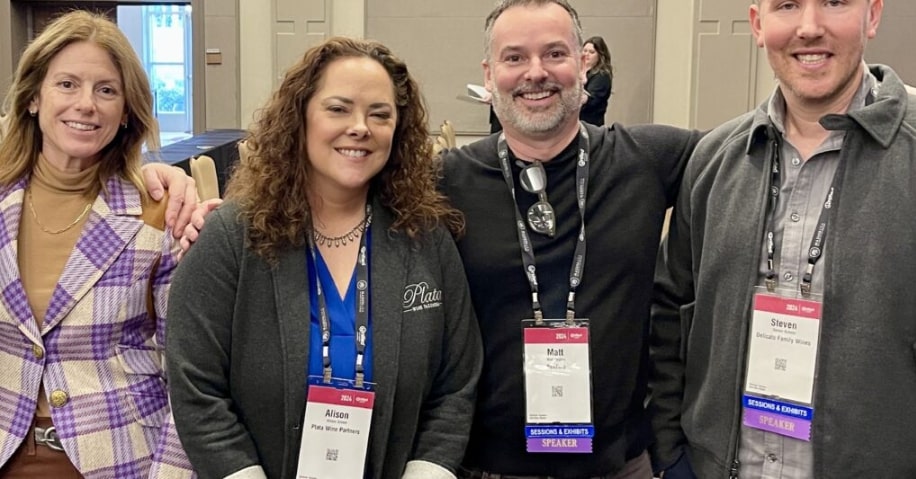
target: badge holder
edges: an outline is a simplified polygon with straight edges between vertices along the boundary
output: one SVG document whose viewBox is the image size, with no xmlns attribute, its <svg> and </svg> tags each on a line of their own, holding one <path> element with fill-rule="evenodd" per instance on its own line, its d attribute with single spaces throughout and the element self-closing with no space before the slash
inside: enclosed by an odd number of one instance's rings
<svg viewBox="0 0 916 479">
<path fill-rule="evenodd" d="M 742 397 L 743 421 L 744 426 L 806 441 L 811 441 L 811 425 L 814 415 L 814 390 L 816 379 L 822 311 L 821 296 L 808 294 L 803 297 L 796 291 L 788 289 L 769 291 L 764 287 L 758 287 L 755 291 L 748 346 L 744 393 Z"/>
<path fill-rule="evenodd" d="M 310 376 L 308 380 L 309 386 L 297 470 L 296 479 L 363 479 L 375 395 L 373 383 L 363 382 L 360 386 L 353 380 L 334 378 L 327 382 L 322 376 Z"/>
<path fill-rule="evenodd" d="M 525 390 L 526 394 L 526 427 L 527 451 L 535 453 L 591 453 L 594 434 L 592 411 L 588 319 L 575 319 L 537 320 L 523 320 Z"/>
</svg>

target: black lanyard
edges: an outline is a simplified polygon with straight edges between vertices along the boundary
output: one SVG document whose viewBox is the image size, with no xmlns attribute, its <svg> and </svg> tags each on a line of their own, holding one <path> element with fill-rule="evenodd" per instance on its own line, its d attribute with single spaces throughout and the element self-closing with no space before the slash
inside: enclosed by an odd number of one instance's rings
<svg viewBox="0 0 916 479">
<path fill-rule="evenodd" d="M 575 316 L 575 297 L 576 291 L 581 282 L 586 256 L 585 221 L 585 208 L 587 195 L 589 162 L 589 138 L 586 130 L 580 121 L 579 130 L 579 153 L 576 160 L 576 187 L 577 201 L 581 223 L 569 279 L 569 291 L 567 299 L 566 316 L 567 322 L 572 322 Z M 539 299 L 534 251 L 526 225 L 518 209 L 513 176 L 509 163 L 509 153 L 504 133 L 500 133 L 498 144 L 498 154 L 501 167 L 515 206 L 515 213 L 518 238 L 521 248 L 522 261 L 530 286 L 532 294 L 532 306 L 536 323 L 543 323 L 543 314 Z"/>
<path fill-rule="evenodd" d="M 362 389 L 364 381 L 364 355 L 367 341 L 368 321 L 368 303 L 369 285 L 367 239 L 371 222 L 371 205 L 366 205 L 366 228 L 361 237 L 356 268 L 357 278 L 357 303 L 355 323 L 356 329 L 355 334 L 357 354 L 355 365 L 355 386 Z M 323 367 L 323 383 L 331 383 L 332 371 L 330 356 L 330 344 L 331 332 L 329 315 L 320 279 L 317 274 L 315 280 L 319 310 L 319 320 L 321 331 Z M 310 252 L 317 271 L 317 255 L 312 237 L 309 235 L 308 243 Z"/>
<path fill-rule="evenodd" d="M 810 296 L 814 269 L 816 264 L 822 256 L 829 220 L 829 211 L 838 199 L 839 195 L 839 189 L 845 164 L 841 160 L 835 172 L 829 189 L 820 212 L 816 228 L 808 250 L 808 263 L 802 277 L 800 288 L 802 295 Z M 769 292 L 774 292 L 777 285 L 777 277 L 774 258 L 776 249 L 774 229 L 776 213 L 780 195 L 781 173 L 779 162 L 780 156 L 780 144 L 774 137 L 771 142 L 771 182 L 767 212 L 767 228 L 765 236 L 767 255 L 767 270 L 765 283 Z"/>
</svg>

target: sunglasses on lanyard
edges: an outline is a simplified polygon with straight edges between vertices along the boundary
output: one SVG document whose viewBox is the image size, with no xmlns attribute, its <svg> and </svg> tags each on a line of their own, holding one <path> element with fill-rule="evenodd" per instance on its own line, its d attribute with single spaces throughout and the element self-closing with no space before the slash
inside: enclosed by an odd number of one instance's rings
<svg viewBox="0 0 916 479">
<path fill-rule="evenodd" d="M 555 211 L 548 201 L 546 191 L 546 172 L 542 163 L 538 161 L 532 161 L 523 168 L 519 175 L 519 182 L 524 190 L 538 196 L 538 201 L 527 210 L 527 222 L 530 229 L 537 233 L 551 237 L 555 236 L 556 228 Z"/>
</svg>

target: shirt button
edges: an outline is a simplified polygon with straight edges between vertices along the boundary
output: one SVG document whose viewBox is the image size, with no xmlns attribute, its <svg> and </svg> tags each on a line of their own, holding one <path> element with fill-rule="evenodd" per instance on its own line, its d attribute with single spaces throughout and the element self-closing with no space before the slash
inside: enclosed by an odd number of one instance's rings
<svg viewBox="0 0 916 479">
<path fill-rule="evenodd" d="M 42 347 L 37 345 L 32 345 L 32 352 L 35 358 L 41 360 L 44 356 L 44 351 Z"/>
<path fill-rule="evenodd" d="M 793 281 L 794 277 L 794 275 L 790 272 L 785 272 L 784 275 L 784 279 L 787 281 Z"/>
<path fill-rule="evenodd" d="M 802 163 L 801 162 L 800 158 L 796 157 L 794 157 L 793 159 L 792 157 L 791 163 L 792 165 L 797 167 L 798 166 Z"/>
<path fill-rule="evenodd" d="M 776 462 L 778 459 L 778 457 L 774 454 L 771 453 L 766 456 L 767 461 L 773 463 L 771 462 Z"/>
<path fill-rule="evenodd" d="M 790 215 L 791 221 L 796 222 L 800 221 L 800 215 L 796 212 L 794 212 Z"/>
<path fill-rule="evenodd" d="M 55 390 L 50 394 L 49 402 L 52 407 L 58 408 L 64 406 L 68 402 L 69 398 L 68 394 L 61 390 Z"/>
</svg>

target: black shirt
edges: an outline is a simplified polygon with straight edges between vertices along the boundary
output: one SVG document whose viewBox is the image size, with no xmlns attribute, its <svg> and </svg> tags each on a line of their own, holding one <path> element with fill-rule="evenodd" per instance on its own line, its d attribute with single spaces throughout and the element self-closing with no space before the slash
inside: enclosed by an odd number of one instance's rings
<svg viewBox="0 0 916 479">
<path fill-rule="evenodd" d="M 522 359 L 521 320 L 532 317 L 530 287 L 523 269 L 513 209 L 518 207 L 522 215 L 537 197 L 519 188 L 517 177 L 520 167 L 511 161 L 516 180 L 518 205 L 513 202 L 497 161 L 497 134 L 447 154 L 443 187 L 453 204 L 467 216 L 466 234 L 458 242 L 483 338 L 485 361 L 479 387 L 477 410 L 464 465 L 495 473 L 518 475 L 549 475 L 562 478 L 576 478 L 616 473 L 626 461 L 643 453 L 650 441 L 649 425 L 643 406 L 646 396 L 648 352 L 646 340 L 655 259 L 665 208 L 673 204 L 684 164 L 699 135 L 665 126 L 643 126 L 624 130 L 616 125 L 611 128 L 587 127 L 591 138 L 589 184 L 586 212 L 587 259 L 576 303 L 577 316 L 591 319 L 591 354 L 593 411 L 596 429 L 593 454 L 527 454 L 524 430 L 525 403 Z M 569 285 L 569 272 L 581 219 L 574 195 L 577 139 L 544 166 L 548 174 L 547 195 L 557 214 L 557 233 L 554 238 L 532 233 L 543 306 L 548 317 L 562 317 Z"/>
</svg>

